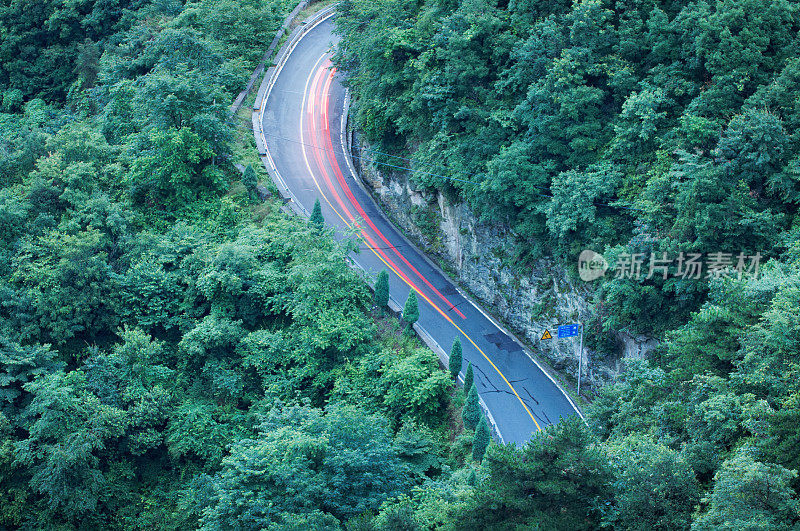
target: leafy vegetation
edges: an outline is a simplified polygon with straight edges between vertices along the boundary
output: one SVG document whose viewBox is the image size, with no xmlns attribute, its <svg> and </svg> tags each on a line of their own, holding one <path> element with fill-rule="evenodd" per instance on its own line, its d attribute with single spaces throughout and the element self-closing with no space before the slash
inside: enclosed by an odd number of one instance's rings
<svg viewBox="0 0 800 531">
<path fill-rule="evenodd" d="M 708 283 L 606 283 L 599 293 L 605 327 L 662 332 L 664 340 L 650 360 L 628 364 L 623 379 L 599 393 L 587 425 L 573 417 L 536 434 L 524 448 L 493 444 L 468 363 L 464 393 L 456 391 L 449 372 L 382 310 L 388 300 L 388 276 L 379 277 L 374 295 L 343 260 L 352 247 L 335 242 L 326 226 L 283 214 L 279 201 L 256 202 L 261 167 L 237 171 L 229 151 L 243 133 L 227 110 L 260 55 L 261 44 L 290 6 L 281 0 L 87 1 L 78 2 L 4 2 L 0 12 L 0 527 L 56 529 L 201 528 L 334 529 L 701 529 L 790 528 L 798 524 L 800 401 L 800 240 L 795 224 L 798 193 L 795 99 L 797 11 L 793 3 L 727 0 L 714 3 L 486 2 L 344 1 L 339 23 L 346 39 L 339 60 L 351 73 L 360 123 L 372 142 L 399 152 L 412 145 L 416 164 L 471 181 L 419 181 L 462 196 L 493 219 L 509 219 L 520 238 L 520 261 L 548 251 L 565 257 L 583 245 L 622 250 L 762 249 L 771 260 L 757 277 L 711 279 Z M 409 324 L 420 317 L 413 291 L 402 317 Z"/>
<path fill-rule="evenodd" d="M 429 480 L 449 480 L 452 470 L 473 467 L 469 435 L 457 447 L 450 444 L 461 431 L 453 385 L 434 354 L 403 334 L 395 319 L 371 311 L 372 297 L 364 281 L 345 264 L 351 245 L 336 243 L 320 217 L 308 223 L 282 213 L 280 201 L 257 202 L 259 171 L 247 163 L 241 173 L 229 153 L 238 135 L 246 135 L 226 110 L 259 58 L 264 34 L 274 30 L 289 4 L 281 1 L 199 1 L 187 2 L 6 3 L 0 9 L 2 44 L 0 136 L 0 231 L 0 491 L 0 528 L 339 528 L 345 522 L 378 512 L 382 504 Z M 388 300 L 388 276 L 381 296 Z"/>
<path fill-rule="evenodd" d="M 510 1 L 469 0 L 464 2 L 391 0 L 344 0 L 336 25 L 342 36 L 336 63 L 347 72 L 359 129 L 375 147 L 374 159 L 396 164 L 383 153 L 410 157 L 415 184 L 466 201 L 479 216 L 509 225 L 517 247 L 509 252 L 519 269 L 544 255 L 554 255 L 574 270 L 580 250 L 592 247 L 613 261 L 623 253 L 645 257 L 691 253 L 760 253 L 766 258 L 780 258 L 796 212 L 800 190 L 796 168 L 800 152 L 795 124 L 799 118 L 791 96 L 797 83 L 800 13 L 793 2 L 754 0 L 707 0 L 689 3 L 652 0 Z M 709 284 L 685 278 L 648 278 L 647 263 L 636 280 L 606 276 L 595 301 L 601 334 L 621 330 L 658 336 L 683 324 L 705 299 Z"/>
<path fill-rule="evenodd" d="M 515 240 L 514 267 L 522 271 L 539 257 L 552 256 L 573 273 L 581 249 L 601 251 L 612 267 L 623 256 L 643 256 L 642 272 L 627 279 L 609 272 L 593 292 L 590 348 L 601 355 L 612 353 L 618 331 L 655 337 L 661 345 L 644 362 L 628 361 L 621 380 L 601 390 L 590 410 L 591 434 L 565 421 L 523 449 L 489 447 L 475 489 L 453 505 L 466 528 L 788 529 L 798 525 L 798 462 L 800 330 L 798 201 L 800 197 L 797 88 L 800 11 L 794 2 L 753 0 L 704 0 L 693 2 L 606 0 L 551 1 L 343 0 L 336 26 L 342 38 L 336 59 L 354 96 L 354 116 L 377 161 L 398 164 L 385 155 L 407 157 L 415 185 L 466 203 L 484 219 L 508 225 Z M 649 257 L 727 252 L 735 267 L 738 254 L 762 255 L 759 275 L 681 275 L 674 262 L 666 275 L 647 273 Z M 405 503 L 421 527 L 431 526 L 422 495 Z"/>
</svg>

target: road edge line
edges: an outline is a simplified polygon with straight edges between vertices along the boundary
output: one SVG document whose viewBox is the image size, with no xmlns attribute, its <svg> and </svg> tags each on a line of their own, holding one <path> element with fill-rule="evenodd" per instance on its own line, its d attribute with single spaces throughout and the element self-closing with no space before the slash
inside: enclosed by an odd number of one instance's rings
<svg viewBox="0 0 800 531">
<path fill-rule="evenodd" d="M 502 332 L 513 340 L 536 366 L 555 386 L 564 396 L 581 419 L 586 423 L 586 418 L 582 411 L 563 387 L 550 373 L 532 354 L 526 346 L 509 330 L 490 315 L 454 282 L 447 273 L 442 270 L 435 262 L 399 229 L 398 234 L 404 239 L 406 243 L 418 249 L 420 254 L 427 263 L 441 274 L 459 293 L 468 302 Z M 367 189 L 357 174 L 351 160 L 352 147 L 348 139 L 347 144 L 340 139 L 351 176 L 371 200 L 378 210 L 383 211 L 377 203 L 371 192 Z M 345 106 L 342 115 L 342 131 L 347 128 L 345 122 L 349 117 L 350 93 L 347 89 L 344 102 Z M 340 132 L 340 136 L 346 136 Z"/>
<path fill-rule="evenodd" d="M 269 68 L 258 92 L 253 108 L 253 128 L 257 143 L 263 146 L 262 162 L 273 177 L 280 193 L 289 203 L 290 210 L 309 218 L 310 214 L 296 198 L 282 177 L 267 146 L 265 135 L 263 129 L 263 119 L 266 103 L 278 77 L 293 51 L 305 35 L 335 14 L 335 10 L 338 4 L 333 4 L 305 20 L 278 52 L 275 66 Z M 585 420 L 582 413 L 569 396 L 553 378 L 530 354 L 514 335 L 510 333 L 490 316 L 458 287 L 452 281 L 421 249 L 420 254 L 426 262 L 440 272 L 445 280 L 449 283 L 474 307 L 499 329 L 519 344 L 528 357 L 564 395 L 570 404 L 580 417 Z M 364 188 L 362 181 L 356 176 L 349 151 L 350 145 L 342 140 L 349 114 L 350 93 L 348 89 L 345 94 L 345 110 L 342 116 L 340 139 L 350 174 L 377 208 L 374 197 Z M 421 340 L 435 352 L 445 367 L 449 358 L 444 350 L 421 325 L 415 323 L 414 327 Z M 505 442 L 494 418 L 480 395 L 479 402 L 501 443 Z M 365 278 L 367 273 L 358 263 L 347 261 L 350 266 L 361 270 Z M 408 244 L 418 248 L 402 232 L 397 231 Z M 393 304 L 400 310 L 399 305 L 391 298 Z M 460 374 L 458 380 L 464 382 Z"/>
<path fill-rule="evenodd" d="M 253 109 L 253 130 L 258 148 L 262 162 L 275 183 L 281 196 L 288 201 L 290 209 L 309 218 L 310 214 L 296 198 L 286 184 L 275 164 L 267 145 L 263 129 L 263 120 L 266 103 L 279 75 L 291 54 L 305 35 L 317 26 L 335 14 L 335 9 L 339 4 L 334 4 L 321 10 L 301 23 L 284 45 L 278 52 L 274 67 L 268 69 L 255 100 Z"/>
</svg>

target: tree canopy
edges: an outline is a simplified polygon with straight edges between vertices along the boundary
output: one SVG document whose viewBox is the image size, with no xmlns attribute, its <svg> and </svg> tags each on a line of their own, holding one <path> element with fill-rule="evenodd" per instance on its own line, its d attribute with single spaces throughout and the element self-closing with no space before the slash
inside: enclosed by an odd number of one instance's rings
<svg viewBox="0 0 800 531">
<path fill-rule="evenodd" d="M 228 106 L 260 59 L 262 43 L 292 6 L 283 0 L 97 1 L 17 1 L 0 4 L 0 414 L 0 527 L 45 529 L 236 528 L 297 529 L 676 529 L 791 528 L 798 525 L 800 402 L 800 233 L 798 225 L 798 7 L 788 1 L 734 0 L 688 2 L 626 1 L 343 0 L 336 23 L 343 37 L 336 61 L 348 74 L 359 130 L 384 151 L 413 157 L 416 184 L 464 200 L 488 219 L 510 224 L 522 266 L 545 253 L 561 259 L 588 245 L 611 256 L 673 252 L 762 252 L 760 275 L 635 281 L 607 277 L 596 291 L 597 331 L 648 332 L 661 341 L 648 360 L 626 360 L 621 379 L 599 391 L 582 419 L 555 419 L 522 447 L 495 443 L 479 405 L 473 364 L 467 363 L 464 392 L 455 389 L 460 343 L 454 342 L 450 368 L 386 313 L 389 276 L 379 274 L 375 294 L 345 260 L 353 247 L 315 224 L 282 212 L 280 200 L 253 201 L 254 186 L 266 176 L 249 144 L 248 117 L 230 116 Z M 419 319 L 419 304 L 412 290 L 402 318 L 409 324 Z"/>
<path fill-rule="evenodd" d="M 524 277 L 542 259 L 573 276 L 582 249 L 601 252 L 612 268 L 589 288 L 587 344 L 595 360 L 620 356 L 620 334 L 657 340 L 647 360 L 619 359 L 622 376 L 596 392 L 588 417 L 590 431 L 563 422 L 521 451 L 490 445 L 477 476 L 476 498 L 448 503 L 462 527 L 674 529 L 790 528 L 798 524 L 798 388 L 798 235 L 799 159 L 797 90 L 800 11 L 792 1 L 712 0 L 681 2 L 611 0 L 545 1 L 343 0 L 335 23 L 341 39 L 335 59 L 353 96 L 353 118 L 378 169 L 397 155 L 408 159 L 410 184 L 429 195 L 437 190 L 448 204 L 465 203 L 477 217 L 510 234 L 509 263 Z M 430 526 L 430 501 L 455 496 L 448 485 L 386 508 L 395 517 Z M 717 268 L 689 275 L 687 258 L 695 255 L 718 261 Z M 624 276 L 617 267 L 642 257 L 643 267 Z M 663 275 L 646 267 L 653 258 L 670 259 Z M 592 454 L 558 466 L 559 459 L 574 452 Z M 465 394 L 472 389 L 474 376 L 467 366 Z M 562 475 L 581 471 L 579 486 Z"/>
</svg>

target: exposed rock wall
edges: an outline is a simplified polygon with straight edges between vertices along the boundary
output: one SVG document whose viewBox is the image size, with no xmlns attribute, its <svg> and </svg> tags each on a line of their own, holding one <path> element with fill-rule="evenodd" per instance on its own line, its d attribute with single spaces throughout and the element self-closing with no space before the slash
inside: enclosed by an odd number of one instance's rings
<svg viewBox="0 0 800 531">
<path fill-rule="evenodd" d="M 357 169 L 363 182 L 382 207 L 405 232 L 407 236 L 429 254 L 464 288 L 514 332 L 555 369 L 576 378 L 578 340 L 541 340 L 544 329 L 550 329 L 554 336 L 553 325 L 585 320 L 589 317 L 588 304 L 591 286 L 570 278 L 551 260 L 541 260 L 531 269 L 516 272 L 508 263 L 513 245 L 508 228 L 501 225 L 481 222 L 465 203 L 453 203 L 441 193 L 428 193 L 413 188 L 406 173 L 375 167 L 358 136 L 354 135 L 353 147 Z M 620 366 L 619 359 L 594 360 L 592 351 L 584 347 L 583 380 L 593 388 L 617 376 Z M 645 338 L 620 337 L 625 357 L 643 357 L 655 344 Z"/>
</svg>

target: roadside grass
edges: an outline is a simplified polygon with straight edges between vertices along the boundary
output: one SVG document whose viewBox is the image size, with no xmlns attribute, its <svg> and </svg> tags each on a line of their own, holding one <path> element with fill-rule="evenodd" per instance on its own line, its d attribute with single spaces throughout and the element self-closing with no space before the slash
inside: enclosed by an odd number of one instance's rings
<svg viewBox="0 0 800 531">
<path fill-rule="evenodd" d="M 309 4 L 300 12 L 289 28 L 289 33 L 296 27 L 300 25 L 303 21 L 307 19 L 323 9 L 331 5 L 339 2 L 341 0 L 323 0 Z"/>
</svg>

